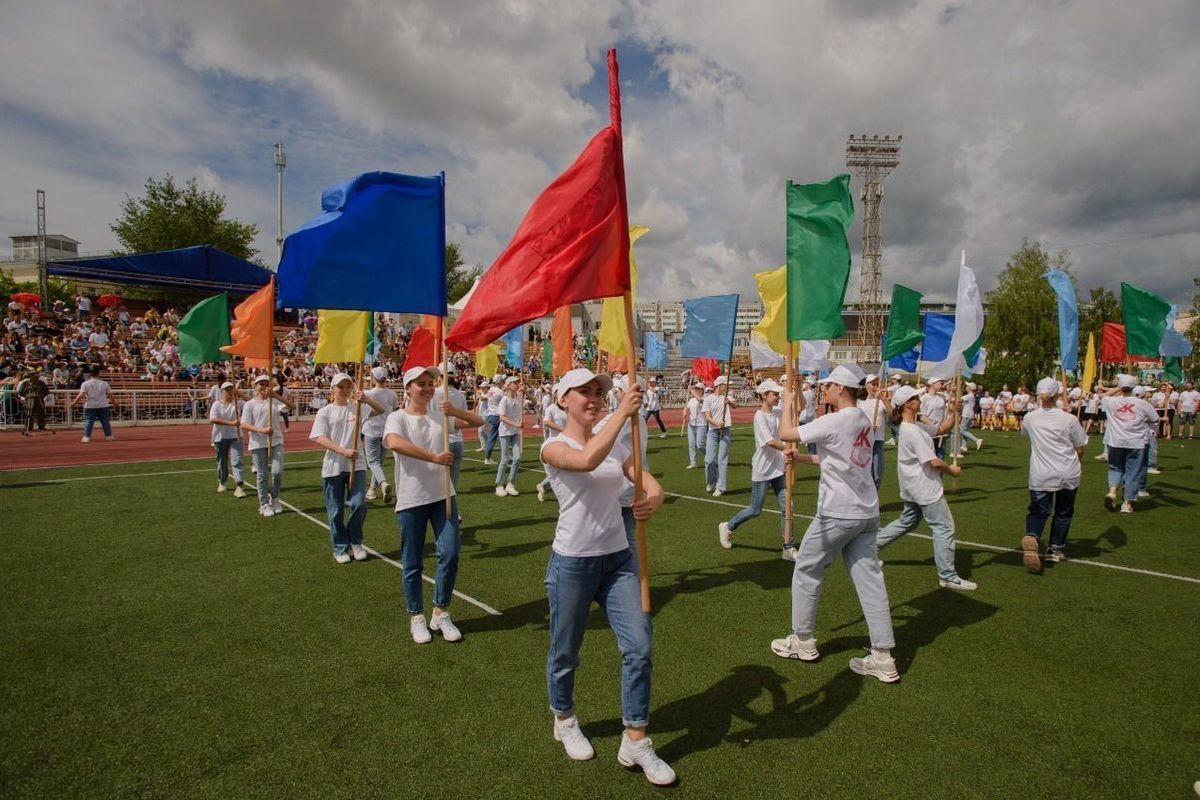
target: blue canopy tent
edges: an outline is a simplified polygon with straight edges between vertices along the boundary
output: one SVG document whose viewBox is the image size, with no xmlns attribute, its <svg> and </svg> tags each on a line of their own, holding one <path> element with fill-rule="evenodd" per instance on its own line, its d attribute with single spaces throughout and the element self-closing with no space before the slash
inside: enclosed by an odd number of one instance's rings
<svg viewBox="0 0 1200 800">
<path fill-rule="evenodd" d="M 162 286 L 183 289 L 221 291 L 233 294 L 250 294 L 269 282 L 273 272 L 208 245 L 202 245 L 178 249 L 134 255 L 76 259 L 50 262 L 47 267 L 48 275 L 107 283 Z"/>
</svg>

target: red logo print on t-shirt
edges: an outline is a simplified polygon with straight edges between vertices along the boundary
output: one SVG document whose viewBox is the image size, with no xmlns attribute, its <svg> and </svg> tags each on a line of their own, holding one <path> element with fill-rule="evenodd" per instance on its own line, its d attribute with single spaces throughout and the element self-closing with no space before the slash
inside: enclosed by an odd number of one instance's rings
<svg viewBox="0 0 1200 800">
<path fill-rule="evenodd" d="M 871 463 L 873 454 L 873 443 L 874 437 L 870 426 L 864 426 L 855 438 L 853 442 L 850 457 L 850 461 L 855 465 L 861 467 L 866 467 Z"/>
<path fill-rule="evenodd" d="M 1135 418 L 1135 405 L 1131 402 L 1126 402 L 1116 408 L 1114 412 L 1115 417 L 1124 421 L 1128 421 Z"/>
</svg>

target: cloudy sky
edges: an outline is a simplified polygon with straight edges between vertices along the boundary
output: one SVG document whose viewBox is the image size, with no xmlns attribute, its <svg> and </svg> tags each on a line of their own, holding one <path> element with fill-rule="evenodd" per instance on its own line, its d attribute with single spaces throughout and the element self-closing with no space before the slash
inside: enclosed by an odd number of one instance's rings
<svg viewBox="0 0 1200 800">
<path fill-rule="evenodd" d="M 47 191 L 49 227 L 98 252 L 117 245 L 109 228 L 126 193 L 137 195 L 148 176 L 192 177 L 226 195 L 230 214 L 261 226 L 257 246 L 267 260 L 275 259 L 275 140 L 286 145 L 285 229 L 294 228 L 319 211 L 320 189 L 367 170 L 447 174 L 449 238 L 460 243 L 469 262 L 491 264 L 532 200 L 608 119 L 604 51 L 616 45 L 621 62 L 631 221 L 653 229 L 637 246 L 643 299 L 754 291 L 752 274 L 784 260 L 784 183 L 824 180 L 842 171 L 848 134 L 904 134 L 901 166 L 885 181 L 884 287 L 898 280 L 938 299 L 952 299 L 959 251 L 965 248 L 985 290 L 1024 237 L 1069 249 L 1082 289 L 1133 280 L 1182 304 L 1190 301 L 1192 276 L 1200 274 L 1200 8 L 1196 0 L 955 2 L 916 0 L 507 0 L 273 0 L 102 0 L 86 3 L 43 0 L 7 5 L 0 34 L 0 235 L 33 233 L 35 189 Z M 856 297 L 861 228 L 851 231 L 855 262 L 849 298 Z"/>
</svg>

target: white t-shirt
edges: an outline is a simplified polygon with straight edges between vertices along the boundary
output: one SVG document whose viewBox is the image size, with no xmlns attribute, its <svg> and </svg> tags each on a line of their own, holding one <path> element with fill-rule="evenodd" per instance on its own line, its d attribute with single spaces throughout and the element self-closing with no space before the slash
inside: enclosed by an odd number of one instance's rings
<svg viewBox="0 0 1200 800">
<path fill-rule="evenodd" d="M 1069 413 L 1056 409 L 1035 408 L 1024 417 L 1021 434 L 1030 439 L 1029 488 L 1036 491 L 1054 491 L 1079 488 L 1082 472 L 1081 465 L 1075 449 L 1086 446 L 1088 439 L 1076 417 Z"/>
<path fill-rule="evenodd" d="M 926 422 L 938 425 L 943 421 L 946 415 L 946 399 L 939 393 L 934 393 L 926 392 L 921 398 L 920 415 L 924 417 Z"/>
<path fill-rule="evenodd" d="M 897 454 L 897 471 L 900 488 L 900 495 L 903 500 L 925 506 L 935 503 L 943 497 L 943 486 L 940 473 L 930 465 L 937 457 L 932 441 L 937 429 L 928 424 L 902 422 L 899 427 Z"/>
<path fill-rule="evenodd" d="M 108 345 L 109 341 L 109 337 L 102 331 L 95 331 L 87 338 L 90 344 L 96 347 L 103 347 Z"/>
<path fill-rule="evenodd" d="M 1165 410 L 1167 403 L 1167 394 L 1161 391 L 1156 391 L 1150 398 L 1151 405 L 1157 410 Z"/>
<path fill-rule="evenodd" d="M 511 420 L 523 421 L 523 412 L 521 398 L 517 396 L 510 397 L 505 394 L 497 405 L 497 414 L 502 418 L 499 424 L 499 436 L 507 436 L 518 435 L 521 431 L 520 427 L 511 425 L 502 419 L 506 417 Z"/>
<path fill-rule="evenodd" d="M 218 400 L 211 405 L 209 412 L 209 419 L 240 420 L 240 402 L 236 399 L 230 403 Z M 238 439 L 240 432 L 236 426 L 228 425 L 212 424 L 212 442 L 218 442 L 227 439 Z"/>
<path fill-rule="evenodd" d="M 383 407 L 383 413 L 376 413 L 364 404 L 362 428 L 362 435 L 366 438 L 382 438 L 387 417 L 397 406 L 397 397 L 394 391 L 386 387 L 376 387 L 364 391 L 364 396 L 369 397 Z"/>
<path fill-rule="evenodd" d="M 325 436 L 341 447 L 353 448 L 359 451 L 359 456 L 355 461 L 355 471 L 364 471 L 367 467 L 360 433 L 359 441 L 353 444 L 356 412 L 356 404 L 339 405 L 332 403 L 318 410 L 311 429 L 309 439 L 314 442 L 319 436 Z M 334 477 L 350 470 L 350 459 L 325 448 L 321 471 L 321 478 Z M 364 411 L 368 413 L 372 410 L 368 406 Z"/>
<path fill-rule="evenodd" d="M 878 496 L 871 472 L 873 453 L 873 438 L 869 419 L 858 407 L 848 407 L 840 411 L 828 413 L 798 429 L 800 442 L 816 445 L 820 466 L 820 477 L 817 506 L 817 515 L 841 519 L 871 519 L 879 516 Z"/>
<path fill-rule="evenodd" d="M 1085 413 L 1092 414 L 1096 414 L 1099 407 L 1100 396 L 1096 393 L 1091 393 L 1088 398 L 1085 408 Z"/>
<path fill-rule="evenodd" d="M 91 378 L 81 384 L 80 390 L 84 396 L 84 409 L 100 409 L 109 407 L 108 395 L 110 388 L 108 383 L 98 378 Z"/>
<path fill-rule="evenodd" d="M 650 412 L 661 409 L 661 400 L 658 389 L 654 388 L 647 388 L 645 394 L 645 403 L 643 407 L 643 411 Z"/>
<path fill-rule="evenodd" d="M 397 499 L 395 510 L 398 512 L 409 508 L 446 500 L 446 468 L 442 465 L 408 456 L 395 451 L 394 468 L 394 488 Z M 444 453 L 443 436 L 443 418 L 439 409 L 431 404 L 427 413 L 422 415 L 410 413 L 402 407 L 387 416 L 385 427 L 385 444 L 388 435 L 395 434 L 433 453 Z M 451 486 L 451 495 L 456 493 Z"/>
<path fill-rule="evenodd" d="M 629 547 L 624 528 L 620 504 L 613 502 L 619 495 L 626 480 L 623 470 L 623 462 L 617 453 L 611 451 L 595 470 L 588 472 L 561 470 L 545 463 L 549 481 L 559 504 L 559 513 L 552 549 L 558 554 L 569 557 L 594 557 L 619 552 Z M 583 451 L 584 445 L 562 434 L 554 439 L 543 442 L 541 451 L 550 445 L 563 445 Z"/>
<path fill-rule="evenodd" d="M 718 394 L 714 392 L 706 398 L 703 413 L 707 414 L 717 421 L 723 421 L 724 427 L 728 428 L 731 424 L 731 411 L 726 397 Z"/>
<path fill-rule="evenodd" d="M 984 396 L 978 399 L 979 405 L 981 412 L 985 414 L 992 411 L 995 401 L 991 396 Z"/>
<path fill-rule="evenodd" d="M 210 403 L 216 403 L 221 401 L 222 390 L 219 383 L 217 384 L 213 384 L 208 391 L 206 397 Z"/>
<path fill-rule="evenodd" d="M 611 451 L 622 465 L 631 457 L 633 452 L 631 431 L 633 427 L 626 421 Z M 644 470 L 648 471 L 650 467 L 647 454 L 648 432 L 646 421 L 639 413 L 636 417 L 639 426 L 642 463 Z M 619 502 L 622 507 L 631 508 L 635 493 L 635 488 L 633 482 L 625 478 L 619 496 Z M 598 433 L 613 419 L 611 414 L 601 419 L 593 428 L 593 434 Z"/>
<path fill-rule="evenodd" d="M 975 416 L 976 402 L 976 396 L 973 392 L 969 391 L 962 396 L 963 409 L 962 410 L 962 418 L 970 420 Z"/>
<path fill-rule="evenodd" d="M 815 403 L 816 397 L 816 392 L 812 389 L 802 389 L 801 394 L 805 401 L 805 408 L 799 413 L 798 422 L 802 424 L 810 422 L 814 420 L 816 416 L 816 407 Z"/>
<path fill-rule="evenodd" d="M 466 398 L 463 391 L 452 386 L 450 386 L 450 402 L 453 407 L 462 411 L 466 411 Z M 450 433 L 448 441 L 452 443 L 461 443 L 463 439 L 462 431 L 456 418 L 449 418 L 447 421 L 450 427 Z M 443 389 L 439 386 L 435 391 L 431 404 L 440 409 L 443 398 Z"/>
<path fill-rule="evenodd" d="M 1012 408 L 1015 414 L 1026 411 L 1029 405 L 1031 398 L 1030 396 L 1024 393 L 1018 393 L 1012 397 Z"/>
<path fill-rule="evenodd" d="M 888 430 L 889 416 L 888 405 L 882 399 L 869 398 L 857 401 L 857 405 L 870 420 L 873 413 L 876 417 L 874 423 L 874 439 L 882 442 L 885 438 L 884 432 Z"/>
<path fill-rule="evenodd" d="M 492 386 L 488 390 L 485 396 L 486 402 L 486 412 L 485 416 L 495 416 L 499 414 L 499 403 L 505 396 L 503 390 L 496 386 Z"/>
<path fill-rule="evenodd" d="M 546 440 L 552 439 L 556 436 L 560 435 L 560 431 L 545 426 L 544 422 L 550 422 L 565 430 L 567 419 L 566 411 L 554 402 L 544 410 L 543 419 L 544 433 Z"/>
<path fill-rule="evenodd" d="M 1139 449 L 1144 447 L 1158 420 L 1157 412 L 1144 399 L 1119 394 L 1102 398 L 1101 406 L 1106 415 L 1107 422 L 1104 440 L 1105 444 L 1113 447 Z"/>
<path fill-rule="evenodd" d="M 282 447 L 284 442 L 282 428 L 282 413 L 286 410 L 286 406 L 281 402 L 273 398 L 266 400 L 255 397 L 244 404 L 240 422 L 258 427 L 265 428 L 271 425 L 271 417 L 273 412 L 273 432 L 270 438 L 270 444 L 274 447 Z M 268 435 L 251 431 L 249 435 L 249 450 L 264 449 L 268 447 Z"/>
<path fill-rule="evenodd" d="M 773 440 L 779 441 L 779 430 L 782 417 L 782 409 L 778 406 L 769 412 L 760 409 L 756 411 L 753 423 L 756 448 L 752 456 L 751 467 L 751 481 L 767 481 L 783 475 L 785 471 L 784 453 L 768 444 Z"/>
<path fill-rule="evenodd" d="M 1012 393 L 1008 391 L 1002 391 L 996 395 L 996 401 L 999 411 L 1006 411 L 1011 402 L 1013 401 L 1014 397 Z"/>
<path fill-rule="evenodd" d="M 1183 413 L 1196 413 L 1198 406 L 1200 406 L 1200 391 L 1192 390 L 1186 390 L 1180 394 L 1179 411 Z"/>
<path fill-rule="evenodd" d="M 707 425 L 703 415 L 704 401 L 698 398 L 692 396 L 687 402 L 686 406 L 688 413 L 689 426 L 701 428 Z"/>
</svg>

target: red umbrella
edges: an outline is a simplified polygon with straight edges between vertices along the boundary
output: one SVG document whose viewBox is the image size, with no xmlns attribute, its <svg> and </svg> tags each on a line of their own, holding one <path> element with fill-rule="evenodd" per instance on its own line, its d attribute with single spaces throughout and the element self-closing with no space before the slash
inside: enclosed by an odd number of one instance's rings
<svg viewBox="0 0 1200 800">
<path fill-rule="evenodd" d="M 106 294 L 101 296 L 97 299 L 97 303 L 103 308 L 116 307 L 122 303 L 122 299 L 120 296 L 113 294 Z"/>
<path fill-rule="evenodd" d="M 26 305 L 39 304 L 41 299 L 38 294 L 29 292 L 20 292 L 10 295 L 11 299 L 18 302 Z"/>
</svg>

